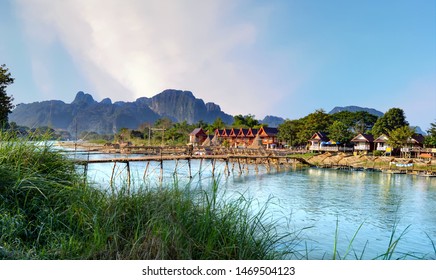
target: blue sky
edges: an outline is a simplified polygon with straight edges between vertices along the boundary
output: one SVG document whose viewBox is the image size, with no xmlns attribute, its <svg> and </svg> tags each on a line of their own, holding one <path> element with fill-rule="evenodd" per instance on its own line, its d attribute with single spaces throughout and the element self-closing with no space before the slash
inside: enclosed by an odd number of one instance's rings
<svg viewBox="0 0 436 280">
<path fill-rule="evenodd" d="M 7 89 L 17 103 L 56 99 L 71 102 L 79 90 L 91 93 L 97 101 L 109 96 L 114 101 L 132 101 L 141 96 L 152 96 L 168 88 L 192 91 L 196 97 L 219 104 L 224 111 L 231 114 L 254 114 L 258 119 L 270 114 L 292 119 L 300 118 L 318 109 L 329 111 L 336 106 L 354 105 L 374 108 L 383 112 L 395 106 L 404 109 L 408 121 L 426 130 L 436 121 L 436 0 L 385 0 L 381 1 L 325 0 L 254 1 L 244 0 L 146 0 L 65 0 L 61 1 L 47 0 L 0 0 L 0 64 L 6 64 L 15 79 L 15 83 Z"/>
</svg>

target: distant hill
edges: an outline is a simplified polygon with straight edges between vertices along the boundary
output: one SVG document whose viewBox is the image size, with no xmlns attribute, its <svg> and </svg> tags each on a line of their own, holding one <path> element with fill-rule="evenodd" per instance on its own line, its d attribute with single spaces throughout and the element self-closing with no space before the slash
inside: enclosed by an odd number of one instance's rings
<svg viewBox="0 0 436 280">
<path fill-rule="evenodd" d="M 55 129 L 63 129 L 75 134 L 76 128 L 78 133 L 85 131 L 94 131 L 101 134 L 111 134 L 116 132 L 122 128 L 128 128 L 135 129 L 141 124 L 145 122 L 153 123 L 160 118 L 166 117 L 176 122 L 186 121 L 191 124 L 202 120 L 209 123 L 213 122 L 219 116 L 225 123 L 230 124 L 233 122 L 233 117 L 223 112 L 219 106 L 213 103 L 206 103 L 201 99 L 195 98 L 191 91 L 185 91 L 169 89 L 162 92 L 150 98 L 142 97 L 133 102 L 117 102 L 113 103 L 108 97 L 99 102 L 95 101 L 92 95 L 79 91 L 72 103 L 66 103 L 62 101 L 56 100 L 37 102 L 26 104 L 18 104 L 9 117 L 9 121 L 17 123 L 17 125 L 31 127 L 49 126 Z"/>
<path fill-rule="evenodd" d="M 367 112 L 374 115 L 378 117 L 380 117 L 384 115 L 383 113 L 377 110 L 372 108 L 368 108 L 356 106 L 347 106 L 345 107 L 336 107 L 332 109 L 329 113 L 330 114 L 332 114 L 344 111 L 354 112 L 363 111 Z M 425 133 L 419 126 L 410 126 L 414 128 L 416 133 L 419 134 L 426 135 L 426 131 Z"/>
<path fill-rule="evenodd" d="M 267 115 L 261 122 L 262 124 L 266 124 L 270 127 L 277 127 L 284 122 L 284 119 L 280 117 Z"/>
<path fill-rule="evenodd" d="M 367 108 L 356 106 L 348 106 L 344 107 L 335 107 L 328 113 L 331 114 L 332 114 L 344 111 L 354 112 L 363 111 L 367 112 L 374 115 L 378 117 L 380 117 L 384 115 L 383 113 L 375 109 L 371 108 Z"/>
</svg>

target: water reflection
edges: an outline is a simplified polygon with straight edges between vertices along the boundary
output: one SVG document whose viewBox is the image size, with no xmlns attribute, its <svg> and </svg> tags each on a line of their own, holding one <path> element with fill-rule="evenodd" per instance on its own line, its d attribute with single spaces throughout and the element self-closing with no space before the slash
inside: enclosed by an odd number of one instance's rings
<svg viewBox="0 0 436 280">
<path fill-rule="evenodd" d="M 310 168 L 306 169 L 268 170 L 263 166 L 250 166 L 240 174 L 237 166 L 229 165 L 230 176 L 226 175 L 226 165 L 221 162 L 216 162 L 214 174 L 218 176 L 212 177 L 212 161 L 191 161 L 192 180 L 189 176 L 187 161 L 172 162 L 164 162 L 164 171 L 163 186 L 169 186 L 176 180 L 180 186 L 189 186 L 209 190 L 213 180 L 218 177 L 222 199 L 233 199 L 241 194 L 258 202 L 258 207 L 262 207 L 266 202 L 270 203 L 268 209 L 270 216 L 277 220 L 283 221 L 283 226 L 279 231 L 296 230 L 309 227 L 302 235 L 306 240 L 298 248 L 303 251 L 310 250 L 309 259 L 331 258 L 337 221 L 339 226 L 339 251 L 345 252 L 352 237 L 361 225 L 363 225 L 353 243 L 353 247 L 359 254 L 365 247 L 364 259 L 371 259 L 386 251 L 391 234 L 396 224 L 397 236 L 410 225 L 407 234 L 403 237 L 397 248 L 398 255 L 405 252 L 418 252 L 421 256 L 427 253 L 426 258 L 436 257 L 429 237 L 436 243 L 436 178 L 429 178 L 407 175 L 384 174 L 376 172 L 329 170 Z M 125 166 L 121 164 L 117 165 L 114 172 L 113 164 L 96 164 L 90 166 L 88 173 L 90 179 L 99 182 L 102 187 L 109 187 L 111 173 L 115 172 L 116 185 L 125 184 L 126 173 Z M 147 184 L 151 186 L 159 186 L 160 166 L 158 162 L 150 162 L 145 177 L 144 174 L 147 164 L 143 162 L 131 164 L 131 170 L 135 185 Z M 290 228 L 287 226 L 290 219 Z"/>
</svg>

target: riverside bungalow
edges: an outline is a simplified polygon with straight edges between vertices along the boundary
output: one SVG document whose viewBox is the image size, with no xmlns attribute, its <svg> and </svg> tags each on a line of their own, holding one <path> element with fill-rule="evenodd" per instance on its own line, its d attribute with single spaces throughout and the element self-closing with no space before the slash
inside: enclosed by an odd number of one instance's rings
<svg viewBox="0 0 436 280">
<path fill-rule="evenodd" d="M 196 128 L 190 133 L 189 138 L 189 143 L 194 145 L 195 146 L 202 145 L 202 143 L 206 140 L 208 136 L 207 135 L 202 128 Z"/>
<path fill-rule="evenodd" d="M 236 142 L 237 133 L 236 135 L 234 128 L 230 129 L 224 129 L 222 135 L 224 142 L 226 139 L 230 146 L 234 146 Z"/>
<path fill-rule="evenodd" d="M 249 129 L 240 128 L 237 134 L 236 143 L 237 146 L 240 147 L 245 147 L 249 146 L 249 137 L 248 139 L 247 134 Z"/>
<path fill-rule="evenodd" d="M 358 134 L 357 136 L 353 138 L 350 142 L 354 144 L 354 150 L 356 154 L 369 154 L 367 153 L 374 150 L 374 139 L 373 135 L 367 134 Z"/>
<path fill-rule="evenodd" d="M 416 134 L 414 135 L 408 139 L 406 146 L 401 148 L 401 152 L 405 153 L 406 156 L 411 157 L 415 156 L 416 157 L 420 154 L 424 145 L 424 137 L 420 134 Z"/>
<path fill-rule="evenodd" d="M 387 135 L 383 134 L 378 137 L 378 138 L 374 140 L 375 146 L 375 150 L 380 151 L 382 151 L 388 154 L 389 154 L 392 152 L 392 148 L 387 144 L 388 139 L 389 139 Z"/>
<path fill-rule="evenodd" d="M 317 132 L 312 135 L 312 137 L 308 140 L 309 144 L 309 150 L 314 151 L 321 151 L 322 146 L 324 146 L 329 140 L 329 139 L 326 134 L 327 133 L 321 132 Z"/>
<path fill-rule="evenodd" d="M 276 148 L 280 146 L 281 146 L 281 144 L 278 140 L 277 136 L 278 132 L 278 130 L 277 128 L 269 127 L 261 127 L 258 132 L 257 134 L 262 140 L 262 145 L 266 146 L 266 148 Z"/>
<path fill-rule="evenodd" d="M 234 129 L 236 128 L 222 130 L 216 129 L 214 133 L 215 137 L 215 143 L 219 142 L 221 144 L 225 141 L 232 147 L 251 147 L 256 138 L 256 137 L 261 141 L 260 145 L 262 145 L 268 148 L 275 148 L 280 147 L 282 143 L 278 141 L 277 135 L 278 131 L 277 128 L 263 127 L 259 129 L 254 129 L 250 128 L 246 129 L 244 128 Z"/>
<path fill-rule="evenodd" d="M 313 151 L 334 152 L 340 152 L 338 151 L 347 152 L 352 152 L 354 148 L 343 146 L 341 144 L 337 142 L 332 141 L 328 138 L 326 133 L 321 132 L 317 132 L 313 134 L 313 136 L 308 140 L 309 142 L 309 150 Z"/>
</svg>

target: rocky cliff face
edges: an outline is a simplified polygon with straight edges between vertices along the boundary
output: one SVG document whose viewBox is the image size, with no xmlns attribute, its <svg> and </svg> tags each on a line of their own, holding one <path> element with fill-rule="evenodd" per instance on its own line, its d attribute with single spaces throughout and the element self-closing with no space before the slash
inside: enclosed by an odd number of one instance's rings
<svg viewBox="0 0 436 280">
<path fill-rule="evenodd" d="M 121 128 L 129 128 L 134 129 L 144 122 L 154 123 L 159 118 L 167 117 L 176 122 L 186 121 L 189 123 L 194 123 L 202 120 L 206 122 L 213 122 L 218 116 L 226 123 L 233 123 L 233 117 L 221 111 L 220 107 L 212 103 L 205 104 L 203 100 L 195 98 L 192 92 L 176 90 L 165 90 L 165 91 L 151 98 L 142 97 L 133 102 L 117 102 L 113 103 L 108 97 L 99 102 L 95 101 L 91 95 L 82 92 L 78 92 L 73 102 L 69 104 L 62 101 L 54 100 L 50 101 L 36 102 L 28 104 L 19 104 L 9 116 L 9 121 L 18 123 L 18 125 L 32 127 L 49 126 L 56 129 L 62 129 L 70 131 L 74 136 L 76 132 L 87 131 L 93 131 L 103 134 L 109 134 L 117 132 Z"/>
<path fill-rule="evenodd" d="M 194 123 L 202 120 L 209 123 L 213 122 L 219 116 L 226 123 L 233 123 L 233 117 L 222 112 L 219 106 L 213 103 L 209 103 L 205 104 L 203 100 L 197 98 L 189 91 L 174 90 L 170 89 L 171 90 L 166 90 L 159 94 L 149 99 L 149 104 L 150 108 L 159 115 L 170 118 L 174 121 L 186 121 L 189 123 Z"/>
</svg>

